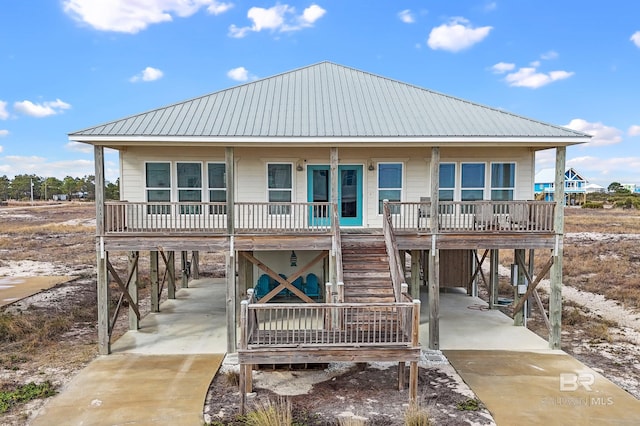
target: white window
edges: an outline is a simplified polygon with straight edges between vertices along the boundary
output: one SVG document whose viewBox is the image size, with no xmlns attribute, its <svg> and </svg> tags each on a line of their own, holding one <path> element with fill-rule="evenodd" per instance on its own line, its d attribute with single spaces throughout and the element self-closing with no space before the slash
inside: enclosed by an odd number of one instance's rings
<svg viewBox="0 0 640 426">
<path fill-rule="evenodd" d="M 185 203 L 193 202 L 189 205 L 181 205 L 180 210 L 180 214 L 197 214 L 201 212 L 202 193 L 202 164 L 193 162 L 176 162 L 177 178 L 177 188 L 178 202 Z"/>
<path fill-rule="evenodd" d="M 292 182 L 292 163 L 272 163 L 267 165 L 268 195 L 268 201 L 271 203 L 277 203 L 281 205 L 269 206 L 269 214 L 290 214 L 290 206 L 281 204 L 286 203 L 292 202 L 292 193 L 293 189 Z"/>
<path fill-rule="evenodd" d="M 207 163 L 208 175 L 208 179 L 209 201 L 217 203 L 226 203 L 227 199 L 226 186 L 226 163 Z M 226 214 L 226 206 L 211 206 L 209 210 L 211 214 Z"/>
<path fill-rule="evenodd" d="M 171 202 L 171 164 L 168 162 L 147 162 L 145 165 L 145 187 L 147 201 L 152 203 L 161 202 Z M 167 205 L 150 205 L 147 209 L 148 214 L 168 214 L 170 207 Z"/>
<path fill-rule="evenodd" d="M 485 179 L 485 163 L 461 163 L 461 201 L 471 201 L 482 200 L 484 199 Z"/>
<path fill-rule="evenodd" d="M 403 163 L 378 163 L 378 213 L 383 214 L 383 200 L 395 201 L 398 202 L 402 200 Z M 391 209 L 391 213 L 395 214 L 399 213 L 399 206 L 397 205 Z"/>
<path fill-rule="evenodd" d="M 454 196 L 456 184 L 456 163 L 440 163 L 439 180 L 439 201 L 454 201 Z"/>
<path fill-rule="evenodd" d="M 500 201 L 510 201 L 514 199 L 515 181 L 515 173 L 516 167 L 515 163 L 491 163 L 491 200 Z"/>
</svg>

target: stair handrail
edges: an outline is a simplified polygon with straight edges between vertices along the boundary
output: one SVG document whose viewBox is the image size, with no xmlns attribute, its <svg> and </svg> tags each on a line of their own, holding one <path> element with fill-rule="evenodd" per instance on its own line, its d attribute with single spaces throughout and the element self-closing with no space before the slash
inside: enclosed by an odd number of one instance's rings
<svg viewBox="0 0 640 426">
<path fill-rule="evenodd" d="M 336 284 L 344 282 L 343 274 L 342 251 L 342 247 L 340 227 L 338 211 L 336 203 L 332 203 L 332 216 L 331 220 L 332 234 L 332 253 L 335 257 L 335 270 Z M 344 302 L 344 300 L 340 300 L 340 302 Z"/>
<path fill-rule="evenodd" d="M 401 301 L 401 289 L 404 282 L 404 273 L 401 264 L 394 231 L 393 230 L 392 220 L 388 200 L 383 200 L 383 232 L 387 254 L 389 259 L 389 263 L 394 292 L 395 299 L 397 302 Z"/>
</svg>

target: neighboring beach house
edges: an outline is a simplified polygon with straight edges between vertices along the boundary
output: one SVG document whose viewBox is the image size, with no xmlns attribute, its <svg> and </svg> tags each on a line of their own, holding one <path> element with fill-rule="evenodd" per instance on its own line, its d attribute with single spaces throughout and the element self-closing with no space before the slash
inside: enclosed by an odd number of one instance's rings
<svg viewBox="0 0 640 426">
<path fill-rule="evenodd" d="M 152 308 L 158 309 L 159 264 L 167 269 L 169 298 L 175 290 L 174 252 L 181 252 L 183 269 L 197 268 L 200 251 L 226 252 L 228 352 L 238 351 L 241 364 L 314 362 L 320 360 L 391 360 L 411 363 L 411 395 L 415 395 L 420 345 L 418 339 L 420 292 L 429 292 L 429 342 L 421 342 L 436 350 L 439 346 L 439 288 L 460 286 L 471 292 L 483 260 L 491 261 L 492 306 L 495 301 L 499 250 L 512 250 L 520 267 L 515 282 L 516 323 L 522 323 L 522 304 L 540 280 L 528 276 L 535 250 L 542 253 L 534 258 L 547 263 L 541 275 L 551 270 L 550 319 L 550 347 L 560 347 L 563 211 L 556 202 L 533 201 L 535 151 L 556 148 L 556 169 L 564 171 L 566 146 L 589 141 L 590 136 L 330 62 L 323 62 L 71 133 L 69 139 L 94 145 L 96 177 L 99 337 L 100 353 L 109 354 L 112 310 L 109 306 L 108 282 L 115 279 L 133 310 L 131 327 L 136 329 L 137 293 L 134 274 L 139 251 L 151 252 Z M 119 150 L 121 201 L 108 202 L 103 199 L 104 148 Z M 109 252 L 130 252 L 131 272 L 120 279 L 109 262 Z M 562 172 L 554 182 L 564 181 Z"/>
<path fill-rule="evenodd" d="M 584 203 L 586 199 L 588 181 L 577 171 L 573 168 L 567 168 L 564 175 L 564 201 L 565 205 L 576 205 Z M 534 190 L 537 197 L 546 201 L 554 201 L 555 197 L 555 168 L 547 168 L 539 171 L 535 176 L 535 185 Z"/>
</svg>

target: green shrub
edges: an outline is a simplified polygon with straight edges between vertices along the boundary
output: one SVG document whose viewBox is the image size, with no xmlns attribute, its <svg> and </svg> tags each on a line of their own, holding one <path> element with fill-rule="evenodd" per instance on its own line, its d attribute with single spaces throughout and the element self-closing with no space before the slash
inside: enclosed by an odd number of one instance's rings
<svg viewBox="0 0 640 426">
<path fill-rule="evenodd" d="M 604 202 L 588 201 L 583 204 L 582 203 L 582 208 L 597 209 L 602 209 L 604 206 Z"/>
<path fill-rule="evenodd" d="M 16 404 L 30 401 L 36 399 L 46 398 L 56 394 L 55 388 L 49 380 L 42 383 L 36 384 L 31 382 L 24 385 L 17 386 L 15 389 L 0 391 L 0 413 L 4 413 L 8 411 Z"/>
</svg>

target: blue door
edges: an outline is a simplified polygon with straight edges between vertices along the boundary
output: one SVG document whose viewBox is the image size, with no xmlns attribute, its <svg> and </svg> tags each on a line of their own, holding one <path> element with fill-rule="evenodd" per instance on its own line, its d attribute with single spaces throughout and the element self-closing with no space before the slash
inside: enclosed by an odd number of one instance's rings
<svg viewBox="0 0 640 426">
<path fill-rule="evenodd" d="M 362 226 L 363 202 L 362 190 L 363 186 L 363 165 L 340 165 L 338 169 L 338 209 L 340 224 L 344 226 Z M 307 167 L 308 197 L 308 202 L 329 202 L 331 195 L 331 184 L 330 167 L 326 164 Z M 330 212 L 322 208 L 312 208 L 310 220 L 312 224 L 323 225 L 330 223 Z"/>
</svg>

